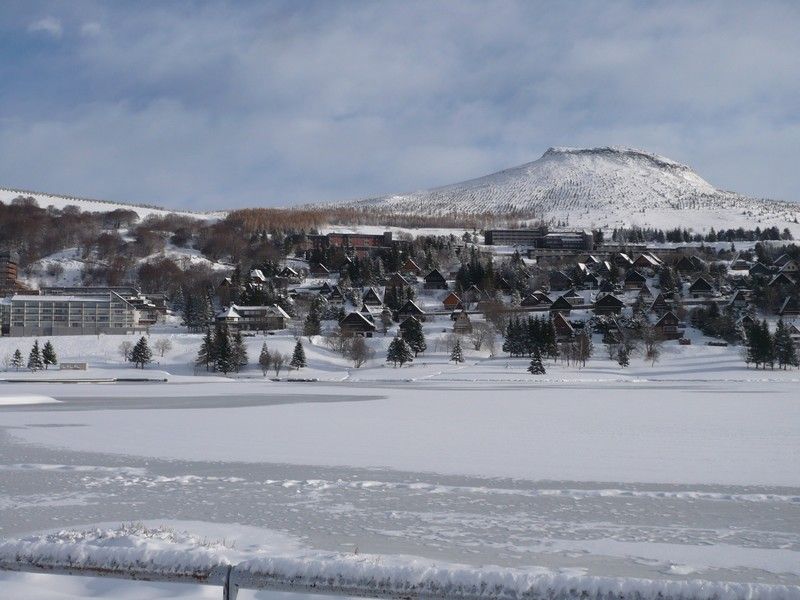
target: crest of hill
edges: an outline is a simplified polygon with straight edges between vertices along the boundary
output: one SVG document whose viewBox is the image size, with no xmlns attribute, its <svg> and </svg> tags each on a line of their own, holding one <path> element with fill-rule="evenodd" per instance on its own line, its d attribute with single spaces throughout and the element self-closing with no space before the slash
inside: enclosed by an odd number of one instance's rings
<svg viewBox="0 0 800 600">
<path fill-rule="evenodd" d="M 634 148 L 618 147 L 576 148 L 554 147 L 547 150 L 538 160 L 472 180 L 427 190 L 348 202 L 347 206 L 423 215 L 447 215 L 457 213 L 519 214 L 551 223 L 579 227 L 611 227 L 647 226 L 663 228 L 692 227 L 696 229 L 765 226 L 789 227 L 795 232 L 800 230 L 797 224 L 800 206 L 794 203 L 751 198 L 716 188 L 688 166 L 662 156 Z"/>
<path fill-rule="evenodd" d="M 141 220 L 151 215 L 162 216 L 172 214 L 205 220 L 223 218 L 227 213 L 223 211 L 207 212 L 198 212 L 182 210 L 174 210 L 147 204 L 134 204 L 64 195 L 9 188 L 0 188 L 0 201 L 7 204 L 19 197 L 32 197 L 40 207 L 45 208 L 51 206 L 57 209 L 62 209 L 68 206 L 75 206 L 86 212 L 108 212 L 116 210 L 131 210 L 137 213 Z"/>
</svg>

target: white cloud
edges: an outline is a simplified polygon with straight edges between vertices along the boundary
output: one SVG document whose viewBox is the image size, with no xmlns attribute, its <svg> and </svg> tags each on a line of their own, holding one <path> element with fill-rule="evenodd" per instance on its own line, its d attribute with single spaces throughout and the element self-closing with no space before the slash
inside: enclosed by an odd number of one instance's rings
<svg viewBox="0 0 800 600">
<path fill-rule="evenodd" d="M 28 32 L 40 33 L 44 33 L 57 38 L 61 37 L 63 32 L 62 24 L 60 20 L 51 16 L 47 16 L 31 23 L 28 27 Z"/>
<path fill-rule="evenodd" d="M 97 22 L 86 22 L 82 24 L 80 29 L 81 35 L 89 37 L 98 35 L 102 30 L 101 25 Z"/>
</svg>

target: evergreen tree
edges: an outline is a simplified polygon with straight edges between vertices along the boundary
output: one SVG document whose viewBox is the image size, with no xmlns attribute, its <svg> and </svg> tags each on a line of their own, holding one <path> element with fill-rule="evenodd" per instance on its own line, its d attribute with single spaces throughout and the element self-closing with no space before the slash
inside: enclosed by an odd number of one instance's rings
<svg viewBox="0 0 800 600">
<path fill-rule="evenodd" d="M 42 355 L 43 363 L 46 369 L 51 365 L 55 365 L 58 363 L 56 353 L 52 344 L 49 339 L 45 344 L 42 350 Z"/>
<path fill-rule="evenodd" d="M 19 349 L 16 349 L 14 353 L 12 358 L 11 365 L 18 371 L 23 365 L 23 358 L 21 353 Z"/>
<path fill-rule="evenodd" d="M 788 366 L 798 366 L 798 359 L 797 352 L 790 334 L 782 319 L 779 319 L 774 338 L 775 354 L 779 367 L 784 369 Z"/>
<path fill-rule="evenodd" d="M 272 360 L 272 356 L 267 347 L 266 341 L 264 342 L 260 353 L 258 362 L 265 377 L 271 366 Z"/>
<path fill-rule="evenodd" d="M 545 374 L 546 372 L 544 365 L 543 365 L 541 353 L 537 346 L 534 350 L 532 359 L 529 366 L 527 370 L 532 374 L 535 375 Z"/>
<path fill-rule="evenodd" d="M 306 317 L 303 328 L 303 335 L 308 336 L 319 335 L 321 331 L 322 298 L 318 296 L 311 304 L 308 315 Z"/>
<path fill-rule="evenodd" d="M 398 364 L 401 366 L 407 362 L 413 362 L 413 356 L 412 351 L 407 342 L 400 337 L 398 337 L 393 339 L 389 346 L 387 356 L 387 362 L 392 362 L 396 368 Z"/>
<path fill-rule="evenodd" d="M 150 349 L 146 339 L 143 335 L 138 342 L 137 342 L 132 351 L 130 361 L 137 367 L 144 369 L 145 365 L 149 364 L 152 360 L 152 352 Z"/>
<path fill-rule="evenodd" d="M 456 340 L 456 342 L 451 352 L 450 360 L 458 364 L 464 362 L 462 347 L 461 348 L 460 340 Z"/>
<path fill-rule="evenodd" d="M 625 368 L 629 366 L 629 350 L 626 344 L 620 344 L 617 354 L 617 361 L 621 368 Z"/>
<path fill-rule="evenodd" d="M 556 358 L 559 354 L 555 328 L 552 318 L 548 318 L 548 321 L 542 323 L 542 334 L 544 351 L 547 356 L 551 358 Z"/>
<path fill-rule="evenodd" d="M 421 323 L 415 318 L 410 318 L 404 322 L 404 326 L 401 331 L 401 336 L 407 343 L 413 352 L 415 357 L 421 352 L 425 351 L 427 347 Z"/>
<path fill-rule="evenodd" d="M 234 369 L 237 373 L 243 367 L 248 364 L 248 356 L 246 346 L 243 340 L 241 333 L 237 331 L 233 336 L 231 343 L 231 350 Z"/>
<path fill-rule="evenodd" d="M 295 346 L 290 363 L 290 367 L 294 368 L 299 370 L 299 369 L 307 366 L 306 358 L 303 346 L 300 340 L 298 339 Z"/>
<path fill-rule="evenodd" d="M 222 372 L 223 374 L 227 374 L 231 372 L 236 368 L 236 364 L 230 336 L 227 327 L 223 325 L 216 328 L 214 338 L 214 360 L 215 370 Z"/>
<path fill-rule="evenodd" d="M 214 362 L 214 353 L 213 349 L 214 345 L 210 328 L 205 330 L 206 332 L 194 363 L 198 366 L 204 366 L 207 371 L 209 370 L 209 366 Z"/>
<path fill-rule="evenodd" d="M 35 340 L 34 344 L 29 354 L 27 368 L 33 371 L 37 371 L 43 369 L 44 365 L 39 346 L 38 340 Z"/>
</svg>

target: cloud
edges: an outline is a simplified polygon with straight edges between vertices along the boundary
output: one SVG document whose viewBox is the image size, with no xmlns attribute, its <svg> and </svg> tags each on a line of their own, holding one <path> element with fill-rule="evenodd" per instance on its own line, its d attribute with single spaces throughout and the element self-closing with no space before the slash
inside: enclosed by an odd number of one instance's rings
<svg viewBox="0 0 800 600">
<path fill-rule="evenodd" d="M 61 21 L 53 17 L 49 16 L 37 20 L 31 23 L 28 27 L 28 32 L 39 33 L 44 33 L 56 38 L 61 38 L 63 31 Z"/>
<path fill-rule="evenodd" d="M 649 149 L 692 165 L 713 184 L 753 195 L 800 200 L 800 173 L 792 167 L 800 158 L 796 98 L 800 96 L 800 68 L 793 58 L 800 53 L 800 9 L 796 4 L 731 2 L 646 4 L 621 1 L 575 7 L 525 2 L 465 2 L 343 3 L 163 4 L 85 3 L 61 5 L 57 21 L 84 34 L 65 38 L 53 57 L 14 57 L 18 68 L 3 91 L 7 117 L 0 126 L 0 172 L 0 184 L 105 197 L 200 207 L 275 205 L 379 195 L 441 185 L 533 160 L 551 145 L 630 145 Z"/>
</svg>

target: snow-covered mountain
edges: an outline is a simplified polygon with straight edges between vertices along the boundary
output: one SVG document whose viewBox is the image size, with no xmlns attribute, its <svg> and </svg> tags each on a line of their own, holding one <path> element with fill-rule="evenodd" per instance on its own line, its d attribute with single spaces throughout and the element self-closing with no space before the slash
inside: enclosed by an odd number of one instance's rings
<svg viewBox="0 0 800 600">
<path fill-rule="evenodd" d="M 150 215 L 156 215 L 161 216 L 169 214 L 176 214 L 201 219 L 210 219 L 223 218 L 226 213 L 221 211 L 205 213 L 181 210 L 175 210 L 141 204 L 130 204 L 105 200 L 90 199 L 72 196 L 30 191 L 0 187 L 0 202 L 9 203 L 18 197 L 31 197 L 35 199 L 38 205 L 42 208 L 52 207 L 58 209 L 62 209 L 69 205 L 76 206 L 85 212 L 109 212 L 117 209 L 132 210 L 138 214 L 141 220 Z"/>
<path fill-rule="evenodd" d="M 664 228 L 679 226 L 700 229 L 743 226 L 747 227 L 779 225 L 800 231 L 796 222 L 800 216 L 800 204 L 750 198 L 716 188 L 687 166 L 667 158 L 640 150 L 622 147 L 600 147 L 596 148 L 550 148 L 536 161 L 472 180 L 429 190 L 347 202 L 348 206 L 377 208 L 393 212 L 430 215 L 468 213 L 507 214 L 517 212 L 554 223 L 577 227 L 612 227 L 624 225 L 649 225 Z"/>
</svg>

